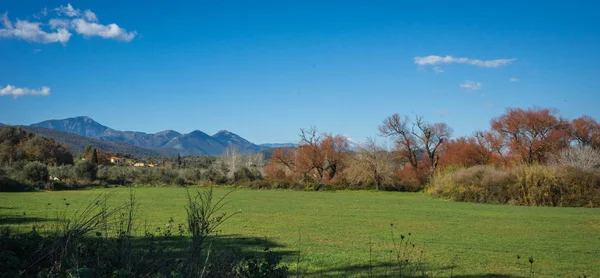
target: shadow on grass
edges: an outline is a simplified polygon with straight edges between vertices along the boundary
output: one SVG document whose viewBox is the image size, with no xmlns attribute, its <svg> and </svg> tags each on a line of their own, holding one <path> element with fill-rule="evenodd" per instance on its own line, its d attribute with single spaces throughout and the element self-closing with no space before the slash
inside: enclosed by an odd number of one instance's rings
<svg viewBox="0 0 600 278">
<path fill-rule="evenodd" d="M 0 219 L 0 227 L 10 225 L 19 225 L 35 223 L 43 223 L 41 222 L 53 221 L 50 219 L 36 217 L 22 216 L 21 216 L 1 216 Z"/>
<path fill-rule="evenodd" d="M 457 275 L 452 273 L 457 271 L 457 267 L 453 266 L 432 267 L 425 265 L 412 265 L 404 266 L 404 269 L 400 269 L 396 263 L 384 262 L 370 265 L 368 264 L 357 264 L 339 267 L 330 268 L 307 273 L 308 276 L 329 277 L 405 277 L 409 278 L 414 277 L 445 277 L 468 278 L 482 277 L 487 278 L 515 278 L 526 277 L 524 276 L 520 276 L 501 274 L 496 274 L 492 273 L 472 275 Z"/>
<path fill-rule="evenodd" d="M 262 254 L 267 250 L 280 257 L 292 256 L 297 255 L 297 251 L 281 250 L 279 249 L 287 247 L 274 241 L 263 238 L 242 236 L 237 234 L 224 234 L 226 235 L 209 236 L 206 241 L 207 243 L 206 251 L 210 245 L 211 252 L 217 251 L 230 253 L 237 256 L 248 257 L 262 257 Z M 173 236 L 155 236 L 152 240 L 147 237 L 132 237 L 132 244 L 137 248 L 147 248 L 147 243 L 152 242 L 158 246 L 166 257 L 173 258 L 184 258 L 191 245 L 191 238 L 188 236 L 182 236 L 177 235 Z"/>
</svg>

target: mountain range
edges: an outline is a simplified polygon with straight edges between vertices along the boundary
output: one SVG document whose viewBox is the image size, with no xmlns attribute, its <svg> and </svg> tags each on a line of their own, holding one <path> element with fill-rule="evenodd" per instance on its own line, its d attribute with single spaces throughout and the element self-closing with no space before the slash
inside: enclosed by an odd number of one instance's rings
<svg viewBox="0 0 600 278">
<path fill-rule="evenodd" d="M 207 155 L 218 156 L 223 154 L 227 147 L 236 148 L 241 154 L 246 154 L 258 152 L 276 147 L 293 147 L 293 143 L 269 144 L 257 145 L 230 131 L 222 130 L 213 135 L 209 135 L 197 129 L 185 135 L 173 130 L 167 130 L 155 133 L 148 133 L 132 131 L 120 131 L 105 126 L 86 116 L 70 118 L 57 120 L 49 120 L 22 127 L 27 131 L 45 136 L 52 137 L 57 141 L 70 145 L 75 152 L 84 144 L 88 144 L 104 150 L 127 149 L 133 150 L 137 153 L 145 153 L 152 156 L 173 156 L 178 154 L 185 155 Z"/>
</svg>

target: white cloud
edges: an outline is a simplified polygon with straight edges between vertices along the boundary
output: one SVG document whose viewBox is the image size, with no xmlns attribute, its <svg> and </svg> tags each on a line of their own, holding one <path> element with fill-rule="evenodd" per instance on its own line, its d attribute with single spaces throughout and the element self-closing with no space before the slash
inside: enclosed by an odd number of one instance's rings
<svg viewBox="0 0 600 278">
<path fill-rule="evenodd" d="M 70 25 L 70 21 L 65 19 L 58 19 L 54 18 L 49 20 L 48 25 L 53 29 L 55 29 L 59 27 L 64 28 L 68 28 Z"/>
<path fill-rule="evenodd" d="M 88 9 L 89 10 L 85 10 L 84 15 L 84 17 L 88 20 L 86 21 L 92 22 L 96 22 L 98 21 L 97 17 L 95 13 Z"/>
<path fill-rule="evenodd" d="M 113 39 L 125 41 L 131 41 L 136 35 L 135 31 L 131 32 L 127 32 L 126 30 L 121 28 L 116 24 L 103 25 L 98 23 L 88 22 L 82 19 L 76 19 L 72 21 L 74 29 L 77 33 L 87 37 L 93 36 L 97 36 L 108 39 Z"/>
<path fill-rule="evenodd" d="M 38 90 L 36 89 L 23 88 L 19 88 L 9 85 L 3 88 L 0 85 L 0 96 L 12 96 L 15 98 L 26 95 L 41 95 L 46 96 L 50 94 L 50 88 L 46 87 L 45 86 Z"/>
<path fill-rule="evenodd" d="M 6 13 L 2 16 L 2 21 L 4 28 L 0 29 L 0 38 L 5 38 L 22 39 L 26 41 L 40 43 L 53 43 L 58 42 L 65 44 L 69 41 L 71 34 L 66 28 L 60 28 L 55 32 L 46 32 L 40 28 L 41 23 L 18 20 L 18 18 L 14 25 L 9 19 Z"/>
<path fill-rule="evenodd" d="M 433 69 L 436 73 L 440 73 L 444 72 L 444 69 L 440 67 L 436 66 L 437 67 L 433 67 Z"/>
<path fill-rule="evenodd" d="M 480 82 L 476 82 L 468 80 L 466 80 L 464 84 L 460 84 L 460 87 L 468 90 L 472 90 L 473 91 L 478 90 L 482 88 L 482 84 Z"/>
<path fill-rule="evenodd" d="M 520 80 L 520 79 L 512 77 L 512 78 L 509 79 L 510 82 L 519 82 Z"/>
<path fill-rule="evenodd" d="M 74 9 L 71 5 L 69 2 L 66 7 L 61 5 L 60 7 L 54 9 L 57 11 L 59 15 L 63 15 L 63 14 L 69 17 L 77 17 L 80 15 L 80 11 L 78 9 Z"/>
<path fill-rule="evenodd" d="M 4 13 L 2 16 L 2 22 L 5 28 L 8 29 L 12 29 L 14 28 L 11 22 L 8 17 L 8 13 Z"/>
<path fill-rule="evenodd" d="M 507 59 L 485 60 L 481 60 L 468 58 L 464 57 L 460 58 L 449 56 L 442 57 L 442 56 L 431 55 L 423 57 L 419 56 L 413 58 L 415 64 L 422 66 L 431 66 L 452 64 L 452 63 L 473 65 L 475 66 L 487 68 L 495 68 L 509 64 L 516 60 L 516 58 Z"/>
<path fill-rule="evenodd" d="M 107 39 L 114 39 L 129 42 L 137 35 L 136 31 L 128 31 L 113 23 L 106 25 L 99 23 L 96 14 L 88 9 L 83 12 L 75 8 L 70 4 L 53 9 L 58 13 L 59 17 L 50 19 L 46 24 L 39 22 L 33 22 L 17 19 L 15 23 L 9 19 L 7 13 L 0 15 L 0 24 L 5 27 L 0 29 L 0 38 L 4 38 L 21 39 L 29 42 L 42 43 L 53 43 L 58 42 L 65 44 L 69 41 L 72 35 L 70 30 L 87 38 L 95 36 Z M 41 14 L 47 15 L 47 10 L 45 7 Z M 39 19 L 41 17 L 34 14 L 34 17 Z M 54 31 L 45 30 L 43 29 L 49 29 Z"/>
</svg>

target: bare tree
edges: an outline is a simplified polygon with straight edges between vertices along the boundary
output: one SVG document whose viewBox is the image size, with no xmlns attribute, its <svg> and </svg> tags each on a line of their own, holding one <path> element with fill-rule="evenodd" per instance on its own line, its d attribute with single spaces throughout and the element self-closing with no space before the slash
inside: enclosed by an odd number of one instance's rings
<svg viewBox="0 0 600 278">
<path fill-rule="evenodd" d="M 417 153 L 419 149 L 415 136 L 413 135 L 412 128 L 409 127 L 409 118 L 406 116 L 402 117 L 398 114 L 394 114 L 386 118 L 378 128 L 382 136 L 394 138 L 397 148 L 403 157 L 407 159 L 411 166 L 416 169 L 418 165 Z"/>
<path fill-rule="evenodd" d="M 566 148 L 561 151 L 556 157 L 553 162 L 557 165 L 562 166 L 567 166 L 589 171 L 596 170 L 600 168 L 600 151 L 595 150 L 590 145 L 579 146 Z"/>
<path fill-rule="evenodd" d="M 225 149 L 223 154 L 222 159 L 224 163 L 227 167 L 229 171 L 229 175 L 231 178 L 238 169 L 242 163 L 242 157 L 237 146 L 230 146 Z"/>
<path fill-rule="evenodd" d="M 416 133 L 414 127 L 412 132 L 414 136 L 418 138 L 428 157 L 429 164 L 430 168 L 430 172 L 433 173 L 438 164 L 439 160 L 439 153 L 438 151 L 443 143 L 448 140 L 451 135 L 452 131 L 445 123 L 440 123 L 430 124 L 424 121 L 422 116 L 417 116 L 414 126 L 416 126 L 418 130 Z"/>
<path fill-rule="evenodd" d="M 394 169 L 392 160 L 392 155 L 382 147 L 377 144 L 373 139 L 369 138 L 366 143 L 357 150 L 345 171 L 347 178 L 353 181 L 364 183 L 374 183 L 377 190 L 381 190 L 385 183 L 390 182 Z"/>
<path fill-rule="evenodd" d="M 262 168 L 264 165 L 264 153 L 260 152 L 258 152 L 256 153 L 250 154 L 245 156 L 244 158 L 246 166 L 246 167 L 250 168 L 251 167 L 257 167 Z"/>
<path fill-rule="evenodd" d="M 379 127 L 380 135 L 394 138 L 398 149 L 402 157 L 406 159 L 414 169 L 418 169 L 418 163 L 419 159 L 417 154 L 422 150 L 427 156 L 429 165 L 430 173 L 433 173 L 439 162 L 439 152 L 442 145 L 450 136 L 453 131 L 444 123 L 440 123 L 430 124 L 423 120 L 422 116 L 416 116 L 414 123 L 410 123 L 407 116 L 402 117 L 395 113 L 394 115 L 387 117 Z"/>
</svg>

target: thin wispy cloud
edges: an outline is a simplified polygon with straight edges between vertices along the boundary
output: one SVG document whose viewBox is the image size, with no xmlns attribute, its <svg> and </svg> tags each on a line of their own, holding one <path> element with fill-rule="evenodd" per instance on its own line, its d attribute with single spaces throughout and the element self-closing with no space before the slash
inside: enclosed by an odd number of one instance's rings
<svg viewBox="0 0 600 278">
<path fill-rule="evenodd" d="M 85 38 L 98 37 L 106 39 L 111 39 L 129 42 L 137 35 L 137 31 L 128 31 L 115 23 L 105 25 L 100 23 L 96 14 L 89 9 L 82 11 L 73 7 L 70 3 L 65 6 L 61 6 L 51 10 L 55 11 L 58 17 L 49 19 L 47 23 L 37 22 L 33 22 L 17 19 L 14 23 L 10 20 L 7 13 L 3 14 L 0 19 L 3 27 L 0 30 L 0 38 L 19 39 L 35 43 L 53 43 L 58 42 L 64 45 L 69 41 L 73 33 L 83 36 Z M 42 13 L 33 16 L 39 19 L 42 15 L 46 16 L 48 13 L 46 8 Z"/>
<path fill-rule="evenodd" d="M 98 20 L 98 19 L 95 13 L 94 13 L 90 10 L 85 10 L 84 15 L 85 19 L 89 21 L 90 22 L 97 22 Z"/>
<path fill-rule="evenodd" d="M 482 84 L 480 82 L 476 82 L 468 80 L 466 80 L 465 83 L 459 85 L 461 86 L 459 87 L 472 91 L 478 90 L 482 88 Z"/>
<path fill-rule="evenodd" d="M 68 6 L 63 6 L 61 5 L 60 7 L 53 9 L 58 12 L 59 15 L 65 15 L 69 17 L 77 17 L 80 15 L 80 11 L 78 9 L 74 9 L 70 3 L 66 5 Z"/>
<path fill-rule="evenodd" d="M 421 67 L 429 66 L 433 66 L 437 73 L 436 67 L 443 65 L 456 64 L 462 64 L 473 65 L 478 67 L 487 68 L 496 68 L 502 66 L 509 65 L 517 59 L 515 58 L 505 59 L 485 60 L 473 59 L 465 57 L 461 57 L 445 56 L 445 57 L 434 55 L 428 56 L 418 56 L 413 58 L 415 64 Z"/>
<path fill-rule="evenodd" d="M 438 66 L 434 67 L 433 66 L 433 70 L 437 73 L 443 73 L 444 71 L 444 69 L 440 67 L 436 67 Z"/>
<path fill-rule="evenodd" d="M 37 95 L 46 96 L 50 94 L 50 88 L 45 86 L 40 89 L 19 88 L 14 86 L 8 85 L 5 87 L 0 86 L 0 96 L 11 96 L 15 98 L 17 98 L 21 96 L 30 95 Z"/>
<path fill-rule="evenodd" d="M 54 18 L 49 20 L 48 24 L 52 29 L 63 28 L 68 28 L 70 25 L 70 21 L 65 19 L 60 19 Z"/>
<path fill-rule="evenodd" d="M 512 77 L 512 78 L 509 79 L 509 81 L 514 83 L 515 82 L 519 82 L 520 80 L 520 79 Z"/>
</svg>

